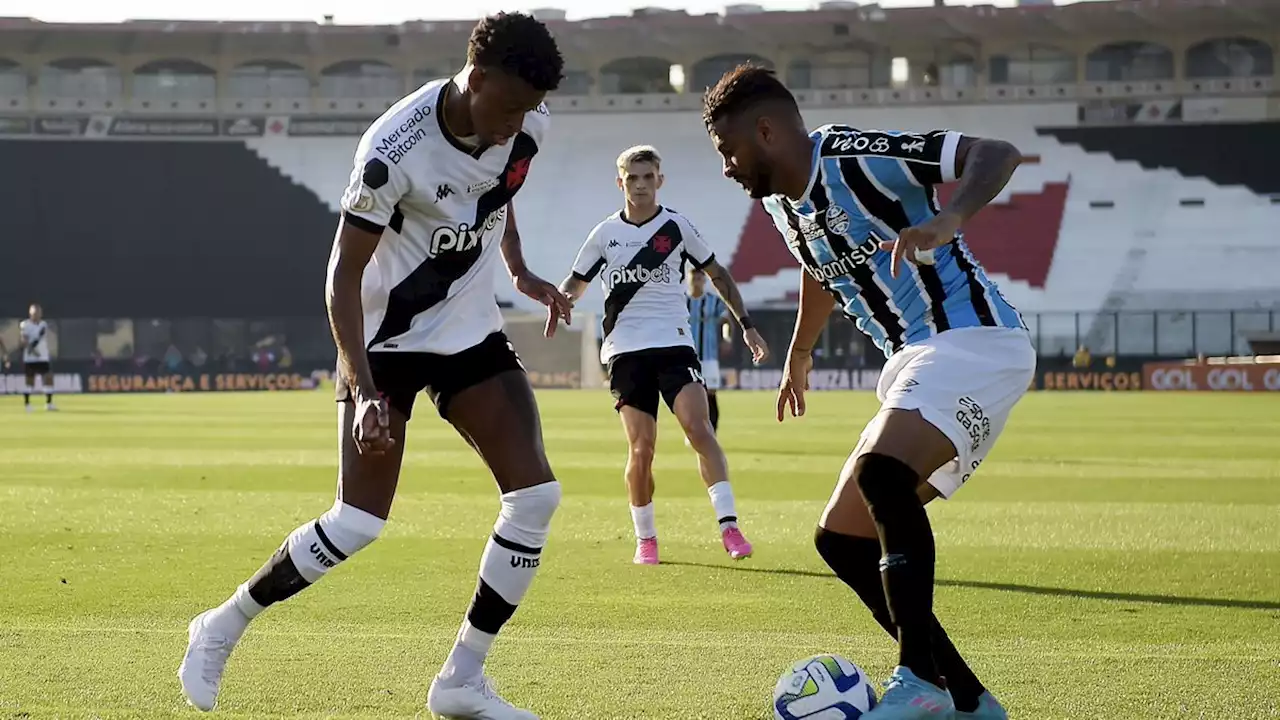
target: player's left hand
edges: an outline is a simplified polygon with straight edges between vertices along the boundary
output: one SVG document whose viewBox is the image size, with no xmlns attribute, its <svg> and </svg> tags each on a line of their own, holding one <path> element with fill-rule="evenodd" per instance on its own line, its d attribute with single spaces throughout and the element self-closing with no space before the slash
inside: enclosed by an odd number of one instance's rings
<svg viewBox="0 0 1280 720">
<path fill-rule="evenodd" d="M 754 364 L 758 365 L 765 361 L 769 356 L 769 348 L 757 329 L 753 328 L 743 331 L 743 338 L 746 345 L 751 351 Z"/>
<path fill-rule="evenodd" d="M 812 367 L 812 356 L 810 352 L 792 349 L 782 374 L 782 378 L 777 397 L 777 422 L 784 422 L 785 411 L 789 409 L 792 417 L 802 416 L 805 412 L 805 392 L 810 389 L 808 377 Z"/>
<path fill-rule="evenodd" d="M 539 302 L 548 308 L 548 315 L 546 325 L 544 329 L 544 336 L 548 338 L 553 337 L 559 321 L 563 319 L 566 326 L 571 325 L 572 300 L 563 293 L 554 285 L 527 271 L 513 277 L 513 283 L 516 289 L 523 294 Z"/>
<path fill-rule="evenodd" d="M 897 278 L 902 264 L 908 259 L 919 264 L 933 264 L 933 250 L 951 242 L 960 229 L 962 222 L 960 217 L 951 213 L 943 212 L 923 223 L 902 230 L 895 241 L 881 241 L 880 246 L 881 251 L 892 252 L 891 265 L 891 276 Z"/>
</svg>

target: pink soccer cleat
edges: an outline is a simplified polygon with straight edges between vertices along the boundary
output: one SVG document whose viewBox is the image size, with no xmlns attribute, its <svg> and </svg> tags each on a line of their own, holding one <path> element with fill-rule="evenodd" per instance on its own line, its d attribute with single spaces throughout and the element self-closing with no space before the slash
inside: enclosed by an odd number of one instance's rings
<svg viewBox="0 0 1280 720">
<path fill-rule="evenodd" d="M 722 530 L 722 538 L 723 544 L 730 557 L 734 559 L 742 559 L 750 556 L 753 550 L 752 546 L 746 539 L 737 527 L 730 527 Z"/>
<path fill-rule="evenodd" d="M 656 537 L 652 538 L 642 538 L 638 540 L 636 552 L 633 561 L 635 564 L 646 565 L 659 565 L 658 544 Z"/>
</svg>

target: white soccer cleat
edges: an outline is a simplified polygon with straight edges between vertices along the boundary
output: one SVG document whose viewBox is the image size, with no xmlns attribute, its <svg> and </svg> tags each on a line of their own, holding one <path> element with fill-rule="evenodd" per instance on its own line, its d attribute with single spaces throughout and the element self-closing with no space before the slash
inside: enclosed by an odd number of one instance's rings
<svg viewBox="0 0 1280 720">
<path fill-rule="evenodd" d="M 46 407 L 46 411 L 51 412 L 55 412 L 59 410 L 56 405 L 52 403 L 47 403 Z"/>
<path fill-rule="evenodd" d="M 497 692 L 488 676 L 482 677 L 480 681 L 455 687 L 442 687 L 438 675 L 433 681 L 429 690 L 427 702 L 428 709 L 433 715 L 452 720 L 539 720 L 538 716 L 531 712 L 516 707 L 501 697 Z"/>
<path fill-rule="evenodd" d="M 223 673 L 228 658 L 249 623 L 242 615 L 238 619 L 229 615 L 238 611 L 230 609 L 219 612 L 219 607 L 204 612 L 194 618 L 188 626 L 189 643 L 178 673 L 183 692 L 189 704 L 203 711 L 210 711 L 215 707 Z"/>
</svg>

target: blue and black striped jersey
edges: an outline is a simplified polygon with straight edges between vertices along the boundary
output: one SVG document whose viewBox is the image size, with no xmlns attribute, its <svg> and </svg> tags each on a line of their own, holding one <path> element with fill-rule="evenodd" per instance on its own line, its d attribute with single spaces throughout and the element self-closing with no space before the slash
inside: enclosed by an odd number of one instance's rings
<svg viewBox="0 0 1280 720">
<path fill-rule="evenodd" d="M 700 297 L 688 297 L 689 321 L 696 352 L 701 362 L 718 361 L 721 324 L 728 308 L 719 296 L 709 291 L 704 291 Z"/>
<path fill-rule="evenodd" d="M 905 345 L 923 340 L 949 329 L 980 326 L 1026 328 L 1018 311 L 1008 302 L 971 253 L 960 233 L 952 242 L 933 251 L 933 265 L 908 262 L 896 279 L 890 275 L 891 254 L 879 249 L 879 241 L 895 239 L 902 229 L 924 222 L 940 212 L 935 185 L 956 180 L 956 154 L 961 135 L 955 131 L 937 130 L 922 134 L 857 129 L 829 124 L 810 133 L 814 143 L 810 187 L 798 202 L 777 194 L 762 202 L 802 267 L 835 297 L 845 313 L 888 356 Z"/>
</svg>

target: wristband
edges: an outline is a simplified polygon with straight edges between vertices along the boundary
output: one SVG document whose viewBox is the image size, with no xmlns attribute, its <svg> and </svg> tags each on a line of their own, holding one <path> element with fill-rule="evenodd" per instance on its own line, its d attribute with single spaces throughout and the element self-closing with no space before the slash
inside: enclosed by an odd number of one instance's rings
<svg viewBox="0 0 1280 720">
<path fill-rule="evenodd" d="M 743 330 L 745 331 L 753 329 L 755 326 L 754 322 L 751 320 L 750 316 L 743 316 L 740 320 L 740 324 Z"/>
</svg>

